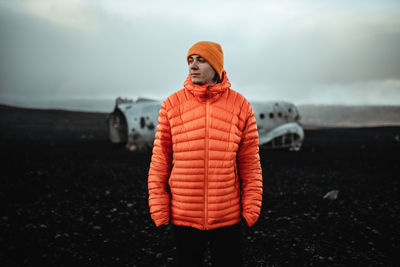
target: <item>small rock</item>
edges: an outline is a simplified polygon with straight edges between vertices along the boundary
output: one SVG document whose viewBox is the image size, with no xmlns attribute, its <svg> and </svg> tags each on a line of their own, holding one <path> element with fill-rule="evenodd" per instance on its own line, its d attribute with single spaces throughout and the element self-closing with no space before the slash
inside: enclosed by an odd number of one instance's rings
<svg viewBox="0 0 400 267">
<path fill-rule="evenodd" d="M 56 239 L 58 239 L 59 238 L 63 236 L 61 234 L 57 234 L 53 237 Z"/>
<path fill-rule="evenodd" d="M 339 191 L 337 190 L 332 190 L 330 191 L 323 196 L 323 199 L 333 200 L 337 199 Z"/>
<path fill-rule="evenodd" d="M 375 234 L 380 235 L 381 234 L 378 230 L 374 229 L 372 229 L 372 232 Z"/>
</svg>

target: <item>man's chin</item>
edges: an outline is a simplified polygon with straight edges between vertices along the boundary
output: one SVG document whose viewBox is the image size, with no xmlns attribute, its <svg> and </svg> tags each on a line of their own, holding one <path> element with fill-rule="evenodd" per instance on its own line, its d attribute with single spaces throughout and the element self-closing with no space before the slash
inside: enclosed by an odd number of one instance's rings
<svg viewBox="0 0 400 267">
<path fill-rule="evenodd" d="M 195 78 L 192 77 L 191 79 L 193 84 L 199 85 L 203 85 L 204 83 L 201 79 Z"/>
</svg>

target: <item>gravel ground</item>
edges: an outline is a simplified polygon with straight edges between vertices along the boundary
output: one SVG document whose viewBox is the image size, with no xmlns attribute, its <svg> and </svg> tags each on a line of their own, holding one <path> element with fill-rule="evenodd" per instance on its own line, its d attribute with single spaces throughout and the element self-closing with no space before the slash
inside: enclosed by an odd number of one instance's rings
<svg viewBox="0 0 400 267">
<path fill-rule="evenodd" d="M 147 202 L 147 175 L 151 154 L 132 152 L 108 142 L 106 132 L 106 114 L 26 109 L 19 109 L 0 106 L 0 138 L 2 169 L 0 184 L 0 266 L 173 266 L 175 256 L 170 227 L 166 226 L 156 228 L 150 218 Z M 264 182 L 263 206 L 259 220 L 252 229 L 243 225 L 245 245 L 244 258 L 247 266 L 397 266 L 400 248 L 399 163 L 400 144 L 394 137 L 400 134 L 400 127 L 371 128 L 336 128 L 305 131 L 306 140 L 300 152 L 260 149 Z M 322 199 L 324 195 L 332 190 L 338 190 L 337 200 Z"/>
</svg>

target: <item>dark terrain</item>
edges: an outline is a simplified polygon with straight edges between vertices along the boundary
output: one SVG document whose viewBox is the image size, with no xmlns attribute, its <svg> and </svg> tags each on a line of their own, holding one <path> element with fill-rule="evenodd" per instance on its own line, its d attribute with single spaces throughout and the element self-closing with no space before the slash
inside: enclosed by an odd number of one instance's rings
<svg viewBox="0 0 400 267">
<path fill-rule="evenodd" d="M 107 140 L 106 123 L 107 114 L 27 109 L 0 106 L 0 137 L 2 170 L 0 182 L 0 266 L 173 266 L 175 256 L 170 227 L 156 228 L 150 218 L 147 202 L 147 175 L 151 153 L 130 152 L 123 147 L 113 145 Z M 247 266 L 397 266 L 400 247 L 400 212 L 399 197 L 400 143 L 395 137 L 400 135 L 400 127 L 372 127 L 368 128 L 337 128 L 305 130 L 305 144 L 299 152 L 260 149 L 264 182 L 263 206 L 259 221 L 251 229 L 243 224 L 245 245 L 244 258 Z M 330 201 L 322 197 L 331 190 L 339 190 L 338 199 Z"/>
</svg>

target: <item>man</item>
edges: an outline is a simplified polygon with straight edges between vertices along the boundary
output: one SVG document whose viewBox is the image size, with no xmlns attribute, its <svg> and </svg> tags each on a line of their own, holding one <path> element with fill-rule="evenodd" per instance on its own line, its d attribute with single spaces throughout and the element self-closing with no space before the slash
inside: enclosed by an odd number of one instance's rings
<svg viewBox="0 0 400 267">
<path fill-rule="evenodd" d="M 231 85 L 223 68 L 223 54 L 220 44 L 203 41 L 195 44 L 188 51 L 187 58 L 189 74 L 184 84 L 184 88 L 170 95 L 161 105 L 148 178 L 149 202 L 151 217 L 157 226 L 172 223 L 178 256 L 179 266 L 202 266 L 207 242 L 210 242 L 213 266 L 240 266 L 242 249 L 241 222 L 243 217 L 249 227 L 258 220 L 262 201 L 262 173 L 259 155 L 259 145 L 256 121 L 250 103 L 239 93 L 229 88 Z"/>
</svg>

